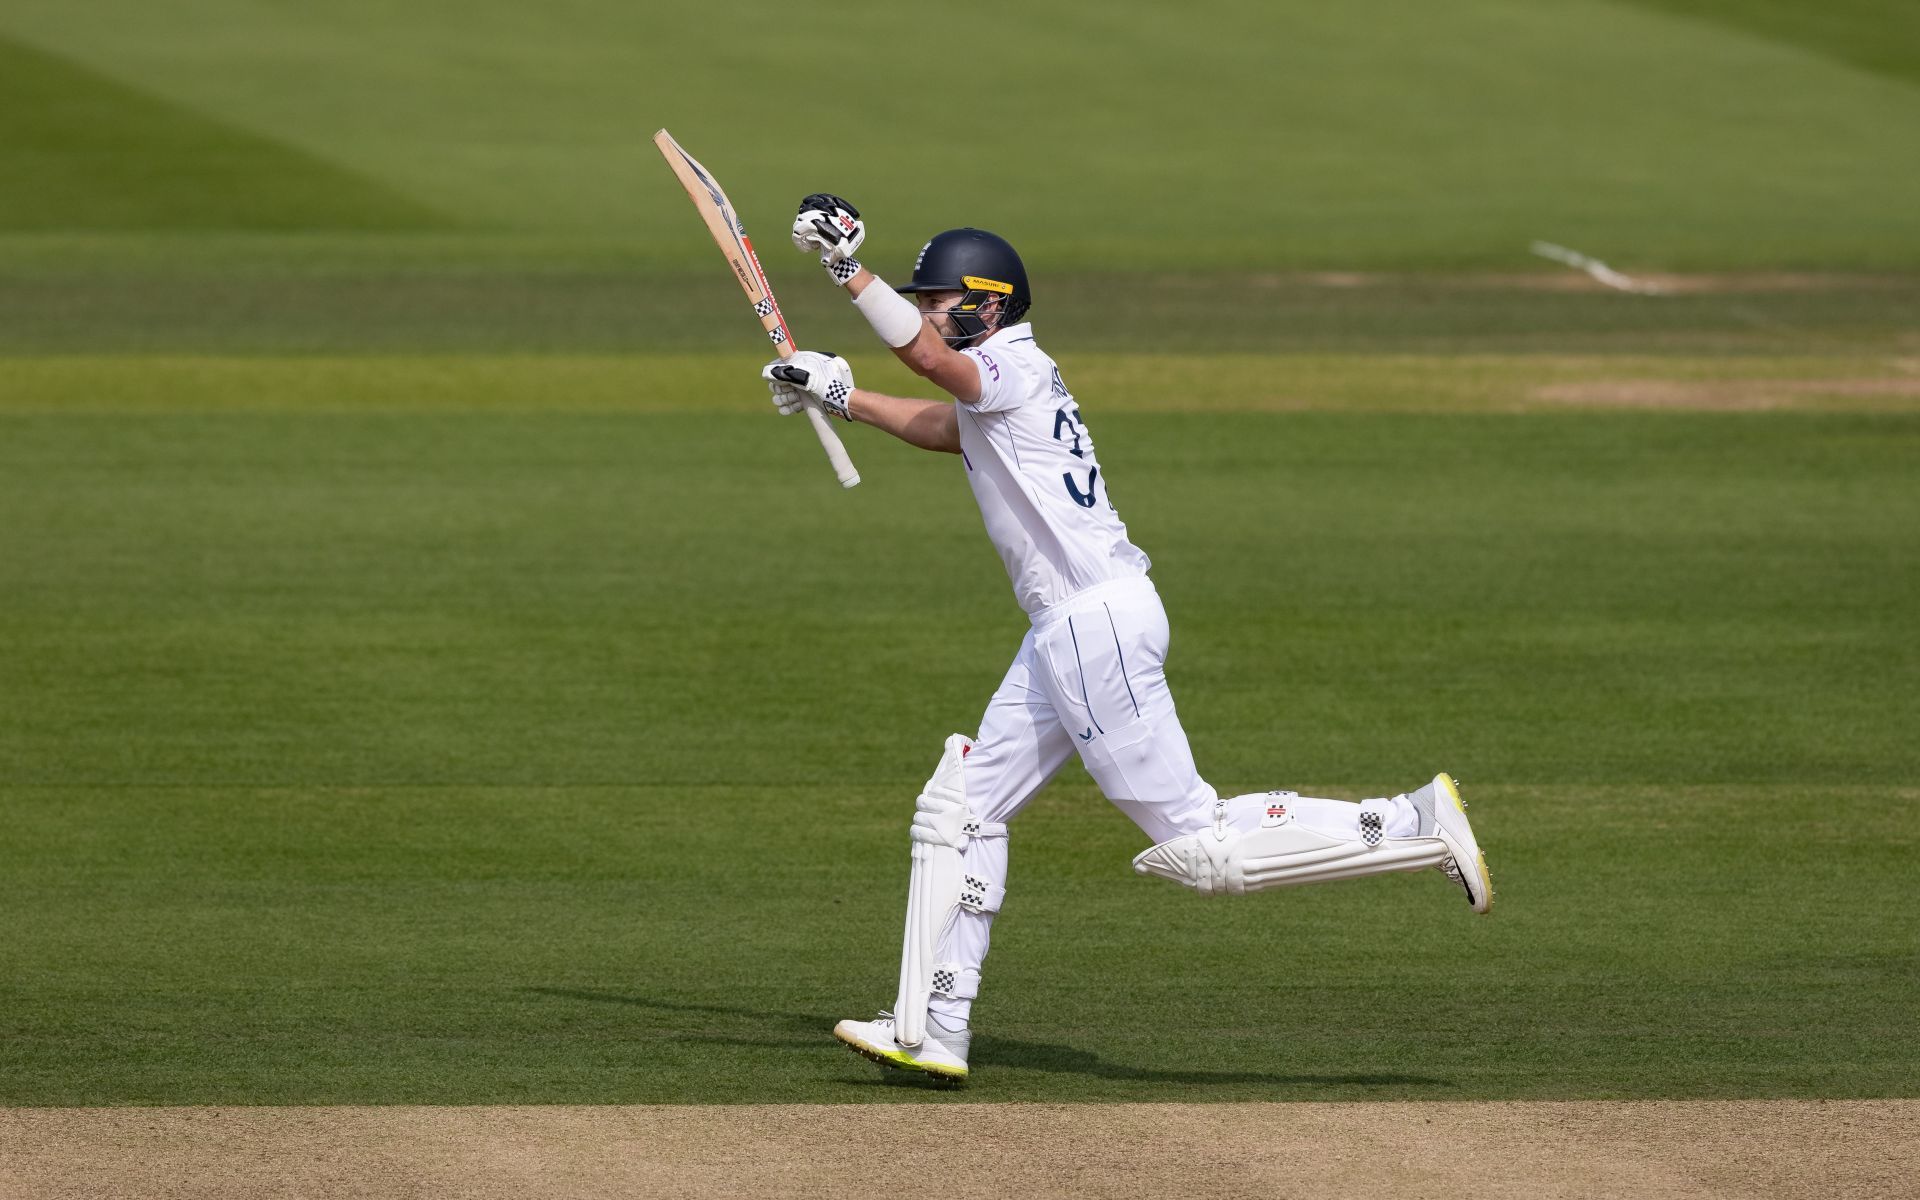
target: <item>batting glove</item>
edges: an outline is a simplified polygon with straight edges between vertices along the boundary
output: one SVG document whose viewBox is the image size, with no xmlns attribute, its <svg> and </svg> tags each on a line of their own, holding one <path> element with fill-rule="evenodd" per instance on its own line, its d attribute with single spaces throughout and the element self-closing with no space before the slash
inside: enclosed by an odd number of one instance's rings
<svg viewBox="0 0 1920 1200">
<path fill-rule="evenodd" d="M 857 210 L 847 201 L 831 194 L 818 193 L 807 196 L 801 203 L 792 230 L 792 240 L 800 250 L 819 253 L 822 264 L 837 285 L 845 286 L 862 267 L 854 256 L 864 239 L 866 230 Z"/>
<path fill-rule="evenodd" d="M 784 415 L 800 411 L 808 398 L 815 399 L 825 411 L 844 420 L 852 421 L 848 403 L 855 385 L 850 365 L 836 354 L 800 350 L 787 359 L 773 361 L 762 369 L 761 376 L 769 382 L 776 408 Z"/>
<path fill-rule="evenodd" d="M 780 415 L 791 415 L 804 409 L 807 394 L 803 389 L 779 379 L 769 379 L 769 385 L 772 395 L 772 401 Z"/>
</svg>

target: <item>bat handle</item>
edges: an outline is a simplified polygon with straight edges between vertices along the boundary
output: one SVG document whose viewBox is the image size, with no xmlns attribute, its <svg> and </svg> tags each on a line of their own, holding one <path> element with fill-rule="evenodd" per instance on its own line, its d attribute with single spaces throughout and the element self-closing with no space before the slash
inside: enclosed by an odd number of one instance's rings
<svg viewBox="0 0 1920 1200">
<path fill-rule="evenodd" d="M 810 398 L 806 402 L 805 411 L 843 489 L 855 487 L 860 481 L 860 475 L 852 463 L 841 441 L 818 402 Z M 785 368 L 803 374 L 805 372 L 798 368 Z"/>
<path fill-rule="evenodd" d="M 860 481 L 860 475 L 852 463 L 840 439 L 816 400 L 809 396 L 805 403 L 805 411 L 843 489 L 855 487 Z M 769 374 L 777 379 L 803 387 L 811 375 L 804 368 L 783 364 L 772 368 Z"/>
</svg>

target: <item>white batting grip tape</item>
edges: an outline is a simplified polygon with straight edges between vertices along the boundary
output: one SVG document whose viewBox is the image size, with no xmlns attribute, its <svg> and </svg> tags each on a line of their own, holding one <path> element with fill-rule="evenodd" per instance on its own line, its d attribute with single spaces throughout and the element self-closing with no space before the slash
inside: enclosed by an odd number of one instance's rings
<svg viewBox="0 0 1920 1200">
<path fill-rule="evenodd" d="M 896 349 L 910 345 L 919 334 L 923 321 L 918 308 L 876 276 L 852 302 L 885 344 Z"/>
<path fill-rule="evenodd" d="M 827 416 L 814 398 L 808 396 L 804 410 L 828 458 L 842 489 L 854 487 L 860 483 L 860 475 L 852 463 L 840 439 L 829 423 Z"/>
</svg>

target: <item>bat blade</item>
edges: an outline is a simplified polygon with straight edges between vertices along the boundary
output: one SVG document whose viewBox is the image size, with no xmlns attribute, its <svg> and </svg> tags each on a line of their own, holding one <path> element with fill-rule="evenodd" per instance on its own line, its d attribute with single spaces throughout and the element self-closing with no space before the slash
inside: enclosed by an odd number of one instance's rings
<svg viewBox="0 0 1920 1200">
<path fill-rule="evenodd" d="M 653 140 L 682 185 L 734 273 L 777 354 L 784 359 L 796 350 L 788 327 L 742 222 L 717 179 L 679 144 L 666 129 L 660 129 Z M 841 442 L 817 403 L 809 401 L 805 410 L 843 488 L 856 486 L 860 478 Z"/>
</svg>

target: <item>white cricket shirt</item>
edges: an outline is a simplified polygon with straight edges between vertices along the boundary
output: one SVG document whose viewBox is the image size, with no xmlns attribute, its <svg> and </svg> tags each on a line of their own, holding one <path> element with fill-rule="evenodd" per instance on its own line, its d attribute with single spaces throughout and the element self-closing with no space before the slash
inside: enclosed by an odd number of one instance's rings
<svg viewBox="0 0 1920 1200">
<path fill-rule="evenodd" d="M 1032 618 L 1089 587 L 1113 580 L 1145 576 L 1151 564 L 1146 554 L 1132 544 L 1108 493 L 1108 481 L 1097 460 L 1094 445 L 1079 408 L 1052 359 L 1037 347 L 1028 322 L 994 332 L 982 345 L 962 350 L 978 368 L 982 391 L 976 404 L 956 403 L 964 467 L 987 530 L 1007 570 L 1020 605 Z"/>
</svg>

